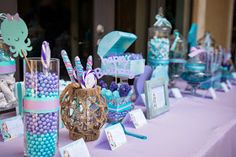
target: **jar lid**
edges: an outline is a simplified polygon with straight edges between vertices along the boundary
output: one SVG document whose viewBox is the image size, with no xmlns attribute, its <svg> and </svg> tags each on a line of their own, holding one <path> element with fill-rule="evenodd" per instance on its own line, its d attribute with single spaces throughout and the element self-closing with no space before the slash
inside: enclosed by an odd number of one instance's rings
<svg viewBox="0 0 236 157">
<path fill-rule="evenodd" d="M 98 46 L 98 55 L 102 58 L 111 56 L 116 55 L 114 56 L 121 55 L 132 45 L 132 44 L 137 38 L 138 37 L 134 34 L 125 32 L 117 31 L 113 31 L 109 33 L 102 38 Z"/>
<path fill-rule="evenodd" d="M 154 24 L 155 27 L 161 27 L 162 29 L 166 28 L 167 29 L 172 29 L 171 23 L 164 17 L 163 12 L 163 10 L 160 6 L 158 14 L 155 16 L 156 22 Z"/>
</svg>

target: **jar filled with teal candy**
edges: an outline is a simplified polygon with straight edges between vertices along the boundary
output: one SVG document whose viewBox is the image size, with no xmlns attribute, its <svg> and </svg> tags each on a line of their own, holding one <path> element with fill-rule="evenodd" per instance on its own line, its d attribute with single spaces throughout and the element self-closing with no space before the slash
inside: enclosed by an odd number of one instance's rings
<svg viewBox="0 0 236 157">
<path fill-rule="evenodd" d="M 25 146 L 25 155 L 29 157 L 51 157 L 55 155 L 57 151 L 58 144 L 59 122 L 59 59 L 51 59 L 50 63 L 48 68 L 45 68 L 42 63 L 40 58 L 29 58 L 29 64 L 24 64 L 24 79 L 25 85 L 24 108 Z"/>
<path fill-rule="evenodd" d="M 149 28 L 148 43 L 148 59 L 147 63 L 154 69 L 158 66 L 160 65 L 165 66 L 168 68 L 169 58 L 169 51 L 170 43 L 169 38 L 170 32 L 172 27 L 169 21 L 163 16 L 163 12 L 161 8 L 160 7 L 159 14 L 155 16 L 156 20 L 156 21 L 153 26 Z"/>
</svg>

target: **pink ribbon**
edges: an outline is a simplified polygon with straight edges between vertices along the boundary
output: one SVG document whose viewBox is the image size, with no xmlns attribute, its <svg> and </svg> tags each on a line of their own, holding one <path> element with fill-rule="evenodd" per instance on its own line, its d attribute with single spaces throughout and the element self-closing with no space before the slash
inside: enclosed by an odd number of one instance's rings
<svg viewBox="0 0 236 157">
<path fill-rule="evenodd" d="M 16 66 L 14 65 L 10 65 L 8 66 L 1 66 L 0 69 L 0 74 L 4 74 L 13 73 L 16 71 Z"/>
<path fill-rule="evenodd" d="M 40 111 L 43 111 L 54 110 L 59 107 L 59 99 L 47 100 L 40 100 L 34 101 L 36 100 L 29 100 L 25 99 L 23 100 L 24 104 L 24 110 Z"/>
<path fill-rule="evenodd" d="M 13 16 L 9 14 L 6 15 L 8 20 L 11 21 L 15 20 L 18 21 L 20 20 L 19 14 L 17 13 Z"/>
<path fill-rule="evenodd" d="M 192 58 L 193 57 L 200 54 L 201 53 L 205 52 L 205 50 L 201 48 L 193 47 L 192 47 L 188 56 Z"/>
</svg>

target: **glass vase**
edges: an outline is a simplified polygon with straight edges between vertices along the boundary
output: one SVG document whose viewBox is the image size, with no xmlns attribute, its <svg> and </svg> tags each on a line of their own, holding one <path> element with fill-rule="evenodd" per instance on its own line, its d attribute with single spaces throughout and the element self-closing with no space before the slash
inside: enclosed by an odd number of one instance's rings
<svg viewBox="0 0 236 157">
<path fill-rule="evenodd" d="M 25 155 L 29 157 L 50 157 L 55 155 L 57 150 L 58 143 L 59 123 L 59 59 L 51 59 L 49 67 L 45 68 L 42 63 L 40 58 L 29 58 L 28 61 L 29 64 L 24 63 L 24 79 L 25 85 L 24 108 L 24 125 L 25 131 Z"/>
</svg>

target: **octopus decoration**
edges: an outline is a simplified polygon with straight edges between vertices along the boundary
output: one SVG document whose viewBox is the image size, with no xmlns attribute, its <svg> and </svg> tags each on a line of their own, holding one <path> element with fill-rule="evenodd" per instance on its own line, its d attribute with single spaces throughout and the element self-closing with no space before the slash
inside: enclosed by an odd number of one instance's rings
<svg viewBox="0 0 236 157">
<path fill-rule="evenodd" d="M 8 45 L 10 50 L 13 54 L 14 57 L 18 57 L 19 54 L 22 58 L 27 56 L 27 51 L 31 51 L 32 49 L 31 45 L 30 47 L 31 42 L 29 38 L 27 38 L 28 34 L 28 30 L 27 26 L 23 20 L 19 17 L 18 13 L 17 13 L 13 16 L 12 16 L 9 14 L 6 15 L 6 17 L 1 24 L 1 35 L 4 42 Z"/>
</svg>

